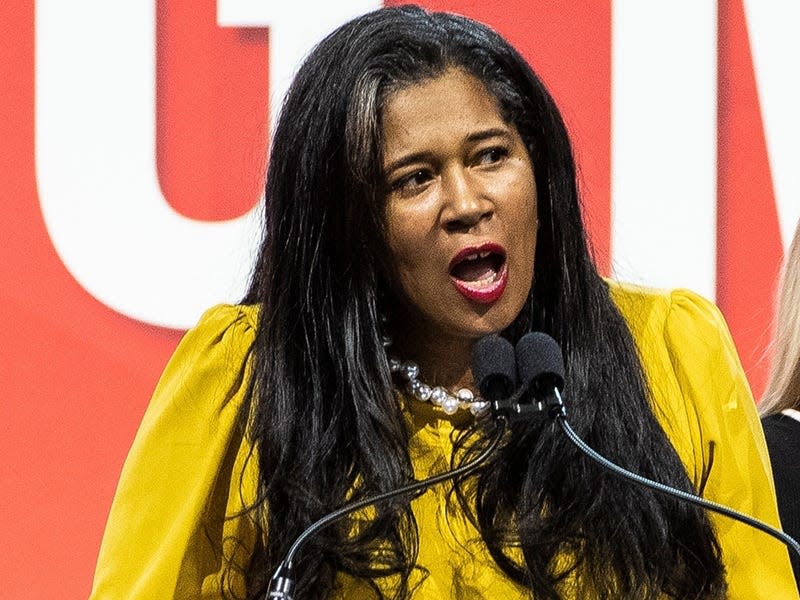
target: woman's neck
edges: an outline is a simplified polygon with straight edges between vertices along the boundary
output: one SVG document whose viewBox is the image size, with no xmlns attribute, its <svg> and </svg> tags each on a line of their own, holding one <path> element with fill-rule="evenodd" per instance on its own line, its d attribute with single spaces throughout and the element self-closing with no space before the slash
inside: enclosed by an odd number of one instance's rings
<svg viewBox="0 0 800 600">
<path fill-rule="evenodd" d="M 473 342 L 468 339 L 447 337 L 439 335 L 418 335 L 409 330 L 397 337 L 393 345 L 388 349 L 388 353 L 404 361 L 413 361 L 420 367 L 419 379 L 432 386 L 442 386 L 451 391 L 463 388 L 474 389 L 471 367 L 471 355 Z"/>
</svg>

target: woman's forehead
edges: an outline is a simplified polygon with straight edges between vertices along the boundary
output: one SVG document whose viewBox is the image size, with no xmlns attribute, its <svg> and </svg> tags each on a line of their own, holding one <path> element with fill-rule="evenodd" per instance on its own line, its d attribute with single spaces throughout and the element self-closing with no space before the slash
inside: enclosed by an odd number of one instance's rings
<svg viewBox="0 0 800 600">
<path fill-rule="evenodd" d="M 467 136 L 477 129 L 507 129 L 508 125 L 504 121 L 495 98 L 480 80 L 460 69 L 449 69 L 438 76 L 393 91 L 384 99 L 382 115 L 382 129 L 384 161 L 391 161 L 394 154 L 405 148 L 431 141 L 432 136 Z"/>
</svg>

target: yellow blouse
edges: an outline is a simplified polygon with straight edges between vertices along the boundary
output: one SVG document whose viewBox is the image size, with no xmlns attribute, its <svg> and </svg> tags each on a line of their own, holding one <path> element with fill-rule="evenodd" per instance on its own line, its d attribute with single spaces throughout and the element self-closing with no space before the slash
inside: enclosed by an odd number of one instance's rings
<svg viewBox="0 0 800 600">
<path fill-rule="evenodd" d="M 123 468 L 100 551 L 91 599 L 221 598 L 222 584 L 243 596 L 242 570 L 229 565 L 247 566 L 258 533 L 250 517 L 238 514 L 253 498 L 257 477 L 255 459 L 248 460 L 249 450 L 238 415 L 247 385 L 241 369 L 254 338 L 257 310 L 252 307 L 219 306 L 209 310 L 181 342 L 161 378 Z M 695 487 L 704 479 L 703 495 L 778 527 L 779 523 L 768 455 L 751 394 L 722 316 L 712 304 L 687 291 L 661 292 L 612 283 L 611 293 L 634 334 L 653 393 L 655 414 L 678 452 Z M 437 486 L 411 503 L 420 532 L 418 563 L 430 572 L 413 595 L 415 600 L 451 598 L 523 598 L 526 594 L 501 573 L 462 514 L 446 508 L 446 486 Z M 799 599 L 784 545 L 744 524 L 713 514 L 727 569 L 730 594 L 732 600 Z M 447 467 L 459 422 L 420 403 L 409 403 L 408 420 L 411 431 L 411 454 L 417 477 L 426 477 Z M 366 588 L 342 577 L 340 598 L 372 598 Z"/>
</svg>

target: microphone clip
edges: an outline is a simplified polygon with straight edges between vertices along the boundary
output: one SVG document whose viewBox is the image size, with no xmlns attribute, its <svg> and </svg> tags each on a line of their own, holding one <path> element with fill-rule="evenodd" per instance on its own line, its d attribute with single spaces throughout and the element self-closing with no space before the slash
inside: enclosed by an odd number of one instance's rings
<svg viewBox="0 0 800 600">
<path fill-rule="evenodd" d="M 557 385 L 545 386 L 533 384 L 521 388 L 508 398 L 503 398 L 490 402 L 491 413 L 496 416 L 503 415 L 511 422 L 529 419 L 537 415 L 554 420 L 559 417 L 566 418 L 567 414 L 565 406 Z"/>
<path fill-rule="evenodd" d="M 527 420 L 536 415 L 543 415 L 547 409 L 547 405 L 543 400 L 526 395 L 527 389 L 522 389 L 515 392 L 511 397 L 493 401 L 490 405 L 491 412 L 495 416 L 501 415 L 506 417 L 510 423 L 521 420 Z"/>
</svg>

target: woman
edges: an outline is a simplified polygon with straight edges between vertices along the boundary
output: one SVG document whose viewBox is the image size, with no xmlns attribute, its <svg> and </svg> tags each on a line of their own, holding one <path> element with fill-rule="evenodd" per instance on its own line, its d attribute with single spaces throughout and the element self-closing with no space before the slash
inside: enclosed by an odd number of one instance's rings
<svg viewBox="0 0 800 600">
<path fill-rule="evenodd" d="M 564 353 L 570 422 L 591 446 L 636 472 L 738 507 L 777 524 L 775 501 L 755 409 L 723 321 L 713 306 L 687 292 L 659 293 L 603 282 L 591 261 L 583 230 L 569 140 L 553 100 L 519 54 L 494 32 L 465 18 L 407 7 L 379 10 L 344 25 L 319 44 L 299 71 L 282 108 L 268 171 L 266 233 L 255 276 L 243 306 L 214 308 L 183 340 L 159 385 L 123 472 L 97 568 L 94 597 L 258 597 L 293 540 L 313 521 L 343 504 L 443 471 L 485 447 L 492 427 L 474 396 L 469 356 L 475 340 L 498 331 L 513 341 L 529 330 L 545 331 L 559 341 Z M 785 548 L 764 535 L 617 479 L 586 461 L 557 430 L 538 420 L 514 425 L 487 466 L 462 482 L 378 506 L 322 532 L 304 549 L 296 569 L 296 598 L 723 598 L 795 598 Z M 416 383 L 413 394 L 390 370 L 390 355 Z M 427 393 L 440 386 L 435 405 Z"/>
<path fill-rule="evenodd" d="M 800 482 L 800 224 L 799 222 L 784 265 L 778 301 L 777 324 L 771 373 L 766 392 L 760 406 L 762 422 L 771 460 L 777 493 L 780 516 L 784 531 L 796 539 L 800 538 L 800 494 L 797 489 Z M 792 555 L 792 564 L 796 579 L 800 582 L 800 559 Z"/>
</svg>

